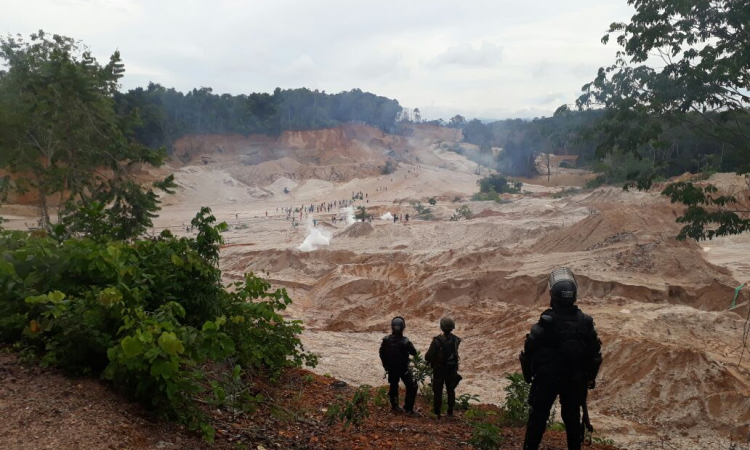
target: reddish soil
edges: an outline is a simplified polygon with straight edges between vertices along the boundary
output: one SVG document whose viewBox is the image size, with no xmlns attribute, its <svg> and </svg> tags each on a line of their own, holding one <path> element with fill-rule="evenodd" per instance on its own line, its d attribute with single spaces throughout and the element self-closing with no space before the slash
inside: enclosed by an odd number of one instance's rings
<svg viewBox="0 0 750 450">
<path fill-rule="evenodd" d="M 78 449 L 210 449 L 267 448 L 327 450 L 430 448 L 436 450 L 470 448 L 471 428 L 462 418 L 462 411 L 452 420 L 434 421 L 425 412 L 429 407 L 422 398 L 418 398 L 417 406 L 419 413 L 417 417 L 391 413 L 387 406 L 370 406 L 370 415 L 359 428 L 344 429 L 341 424 L 327 425 L 326 410 L 338 398 L 350 398 L 355 388 L 334 379 L 313 374 L 304 370 L 289 370 L 275 383 L 258 383 L 255 388 L 267 399 L 253 415 L 231 419 L 228 411 L 221 409 L 208 411 L 217 430 L 215 442 L 210 445 L 182 426 L 160 420 L 137 404 L 126 399 L 105 383 L 92 377 L 71 378 L 55 370 L 20 364 L 15 354 L 0 354 L 0 414 L 4 419 L 0 424 L 0 447 L 5 450 Z M 506 428 L 501 431 L 504 441 L 501 450 L 520 448 L 523 440 L 524 428 Z M 564 433 L 548 431 L 542 447 L 548 450 L 566 449 Z M 615 450 L 611 445 L 593 445 L 592 450 Z"/>
</svg>

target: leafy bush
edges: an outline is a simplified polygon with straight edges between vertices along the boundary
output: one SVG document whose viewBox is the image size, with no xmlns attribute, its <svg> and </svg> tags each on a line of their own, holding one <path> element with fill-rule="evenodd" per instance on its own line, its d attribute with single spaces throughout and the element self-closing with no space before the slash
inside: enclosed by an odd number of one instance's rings
<svg viewBox="0 0 750 450">
<path fill-rule="evenodd" d="M 212 429 L 196 406 L 194 399 L 212 395 L 220 403 L 225 402 L 241 372 L 277 374 L 285 367 L 316 364 L 315 356 L 305 352 L 299 339 L 302 329 L 300 321 L 286 321 L 280 314 L 291 302 L 285 290 L 270 291 L 270 283 L 251 274 L 225 289 L 221 284 L 221 273 L 217 266 L 223 224 L 215 225 L 216 220 L 205 207 L 191 223 L 199 231 L 196 239 L 176 238 L 166 231 L 157 239 L 129 242 L 97 241 L 86 238 L 57 239 L 42 232 L 0 232 L 0 339 L 39 356 L 41 365 L 60 367 L 74 373 L 97 373 L 121 387 L 163 416 L 181 421 L 211 437 Z M 225 368 L 233 374 L 223 381 L 210 379 L 203 367 L 211 361 L 225 362 L 228 357 L 237 363 Z"/>
<path fill-rule="evenodd" d="M 475 448 L 483 450 L 491 450 L 498 449 L 504 441 L 503 437 L 500 433 L 501 429 L 496 424 L 496 414 L 492 411 L 486 411 L 476 408 L 470 408 L 464 416 L 468 423 L 472 428 L 472 436 L 468 442 Z"/>
<path fill-rule="evenodd" d="M 492 191 L 485 193 L 477 193 L 472 195 L 471 200 L 474 201 L 493 201 L 499 204 L 504 204 L 511 203 L 511 201 L 507 199 L 502 198 L 497 192 Z"/>
<path fill-rule="evenodd" d="M 430 401 L 432 401 L 432 385 L 431 381 L 427 382 L 429 377 L 430 381 L 433 375 L 433 370 L 431 366 L 424 358 L 421 352 L 417 351 L 417 353 L 410 358 L 410 365 L 409 370 L 411 371 L 414 381 L 419 387 L 419 394 Z"/>
<path fill-rule="evenodd" d="M 505 377 L 510 383 L 504 388 L 506 395 L 505 401 L 503 405 L 504 417 L 506 423 L 511 426 L 525 426 L 528 421 L 530 407 L 527 402 L 531 385 L 525 381 L 521 373 L 514 373 L 512 374 L 506 374 Z"/>
<path fill-rule="evenodd" d="M 475 448 L 482 450 L 494 450 L 499 448 L 504 441 L 503 437 L 500 433 L 500 428 L 492 424 L 488 423 L 479 422 L 472 424 L 472 435 L 468 442 Z"/>
<path fill-rule="evenodd" d="M 428 201 L 429 204 L 434 206 L 435 204 L 436 206 L 437 201 L 435 197 L 430 197 Z"/>
<path fill-rule="evenodd" d="M 503 413 L 503 421 L 508 426 L 525 426 L 528 422 L 530 407 L 527 401 L 532 384 L 526 382 L 521 373 L 505 374 L 505 377 L 510 382 L 504 389 L 506 394 L 505 401 L 502 407 Z M 551 408 L 550 415 L 548 422 L 548 427 L 554 426 L 555 408 Z"/>
<path fill-rule="evenodd" d="M 362 385 L 356 391 L 351 400 L 345 401 L 339 396 L 338 401 L 330 406 L 327 412 L 329 424 L 333 424 L 337 422 L 342 422 L 345 429 L 352 425 L 359 428 L 367 417 L 369 417 L 369 404 L 372 399 L 372 387 L 368 385 Z"/>
<path fill-rule="evenodd" d="M 388 394 L 388 386 L 382 386 L 377 389 L 373 398 L 373 402 L 376 406 L 381 407 L 386 405 L 389 403 Z"/>
<path fill-rule="evenodd" d="M 451 216 L 450 220 L 453 221 L 459 221 L 461 218 L 470 219 L 472 215 L 471 211 L 468 205 L 462 205 L 462 206 L 456 209 L 454 214 Z"/>
<path fill-rule="evenodd" d="M 429 207 L 425 207 L 421 202 L 416 202 L 412 201 L 410 203 L 412 207 L 416 210 L 417 214 L 417 218 L 425 220 L 430 220 L 434 219 L 432 211 Z"/>
<path fill-rule="evenodd" d="M 461 410 L 468 410 L 470 406 L 470 401 L 479 402 L 479 398 L 478 395 L 473 395 L 466 393 L 461 395 L 457 398 L 457 402 L 456 407 Z"/>
<path fill-rule="evenodd" d="M 513 180 L 497 174 L 493 174 L 479 180 L 477 182 L 480 188 L 480 193 L 489 193 L 494 192 L 499 194 L 504 193 L 519 193 L 523 187 L 523 183 L 519 180 Z"/>
</svg>

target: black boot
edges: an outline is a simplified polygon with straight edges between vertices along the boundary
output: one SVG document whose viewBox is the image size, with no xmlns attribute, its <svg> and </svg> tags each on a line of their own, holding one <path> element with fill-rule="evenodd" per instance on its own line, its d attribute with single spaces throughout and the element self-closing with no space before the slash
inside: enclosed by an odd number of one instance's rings
<svg viewBox="0 0 750 450">
<path fill-rule="evenodd" d="M 400 413 L 404 410 L 399 406 L 398 395 L 395 396 L 390 396 L 391 410 L 394 412 Z"/>
</svg>

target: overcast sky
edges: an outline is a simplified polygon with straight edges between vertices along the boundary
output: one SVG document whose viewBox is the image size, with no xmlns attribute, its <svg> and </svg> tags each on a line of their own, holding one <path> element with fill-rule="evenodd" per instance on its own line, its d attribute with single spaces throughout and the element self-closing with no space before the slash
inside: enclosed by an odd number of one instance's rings
<svg viewBox="0 0 750 450">
<path fill-rule="evenodd" d="M 633 13 L 624 0 L 397 0 L 213 0 L 0 0 L 0 32 L 27 35 L 40 29 L 81 39 L 103 63 L 116 48 L 120 50 L 127 70 L 122 87 L 127 89 L 153 81 L 184 91 L 197 87 L 212 87 L 215 93 L 271 92 L 275 88 L 305 87 L 333 92 L 357 88 L 400 100 L 401 106 L 420 108 L 425 118 L 448 118 L 455 113 L 487 119 L 494 118 L 550 116 L 560 104 L 574 102 L 583 84 L 593 79 L 599 67 L 612 63 L 617 46 L 599 43 L 610 22 L 627 20 Z"/>
</svg>

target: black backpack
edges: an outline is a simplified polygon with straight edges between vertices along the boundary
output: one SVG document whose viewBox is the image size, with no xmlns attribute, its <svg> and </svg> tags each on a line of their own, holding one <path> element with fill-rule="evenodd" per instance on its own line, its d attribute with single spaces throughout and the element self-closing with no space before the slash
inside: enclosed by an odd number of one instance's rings
<svg viewBox="0 0 750 450">
<path fill-rule="evenodd" d="M 402 336 L 397 337 L 395 336 L 387 336 L 383 341 L 385 362 L 389 370 L 394 370 L 403 369 L 408 366 L 408 354 L 405 343 L 406 338 Z"/>
<path fill-rule="evenodd" d="M 442 368 L 450 370 L 457 370 L 460 359 L 458 352 L 458 348 L 461 340 L 452 335 L 449 340 L 443 335 L 438 335 L 437 339 L 440 346 L 440 350 L 438 354 L 438 359 L 436 362 L 436 368 Z"/>
<path fill-rule="evenodd" d="M 557 368 L 562 374 L 571 376 L 585 372 L 587 353 L 587 339 L 589 332 L 588 320 L 583 312 L 578 310 L 575 315 L 565 315 L 552 313 L 553 321 L 552 333 L 548 342 L 552 343 L 555 350 L 555 364 Z"/>
</svg>

